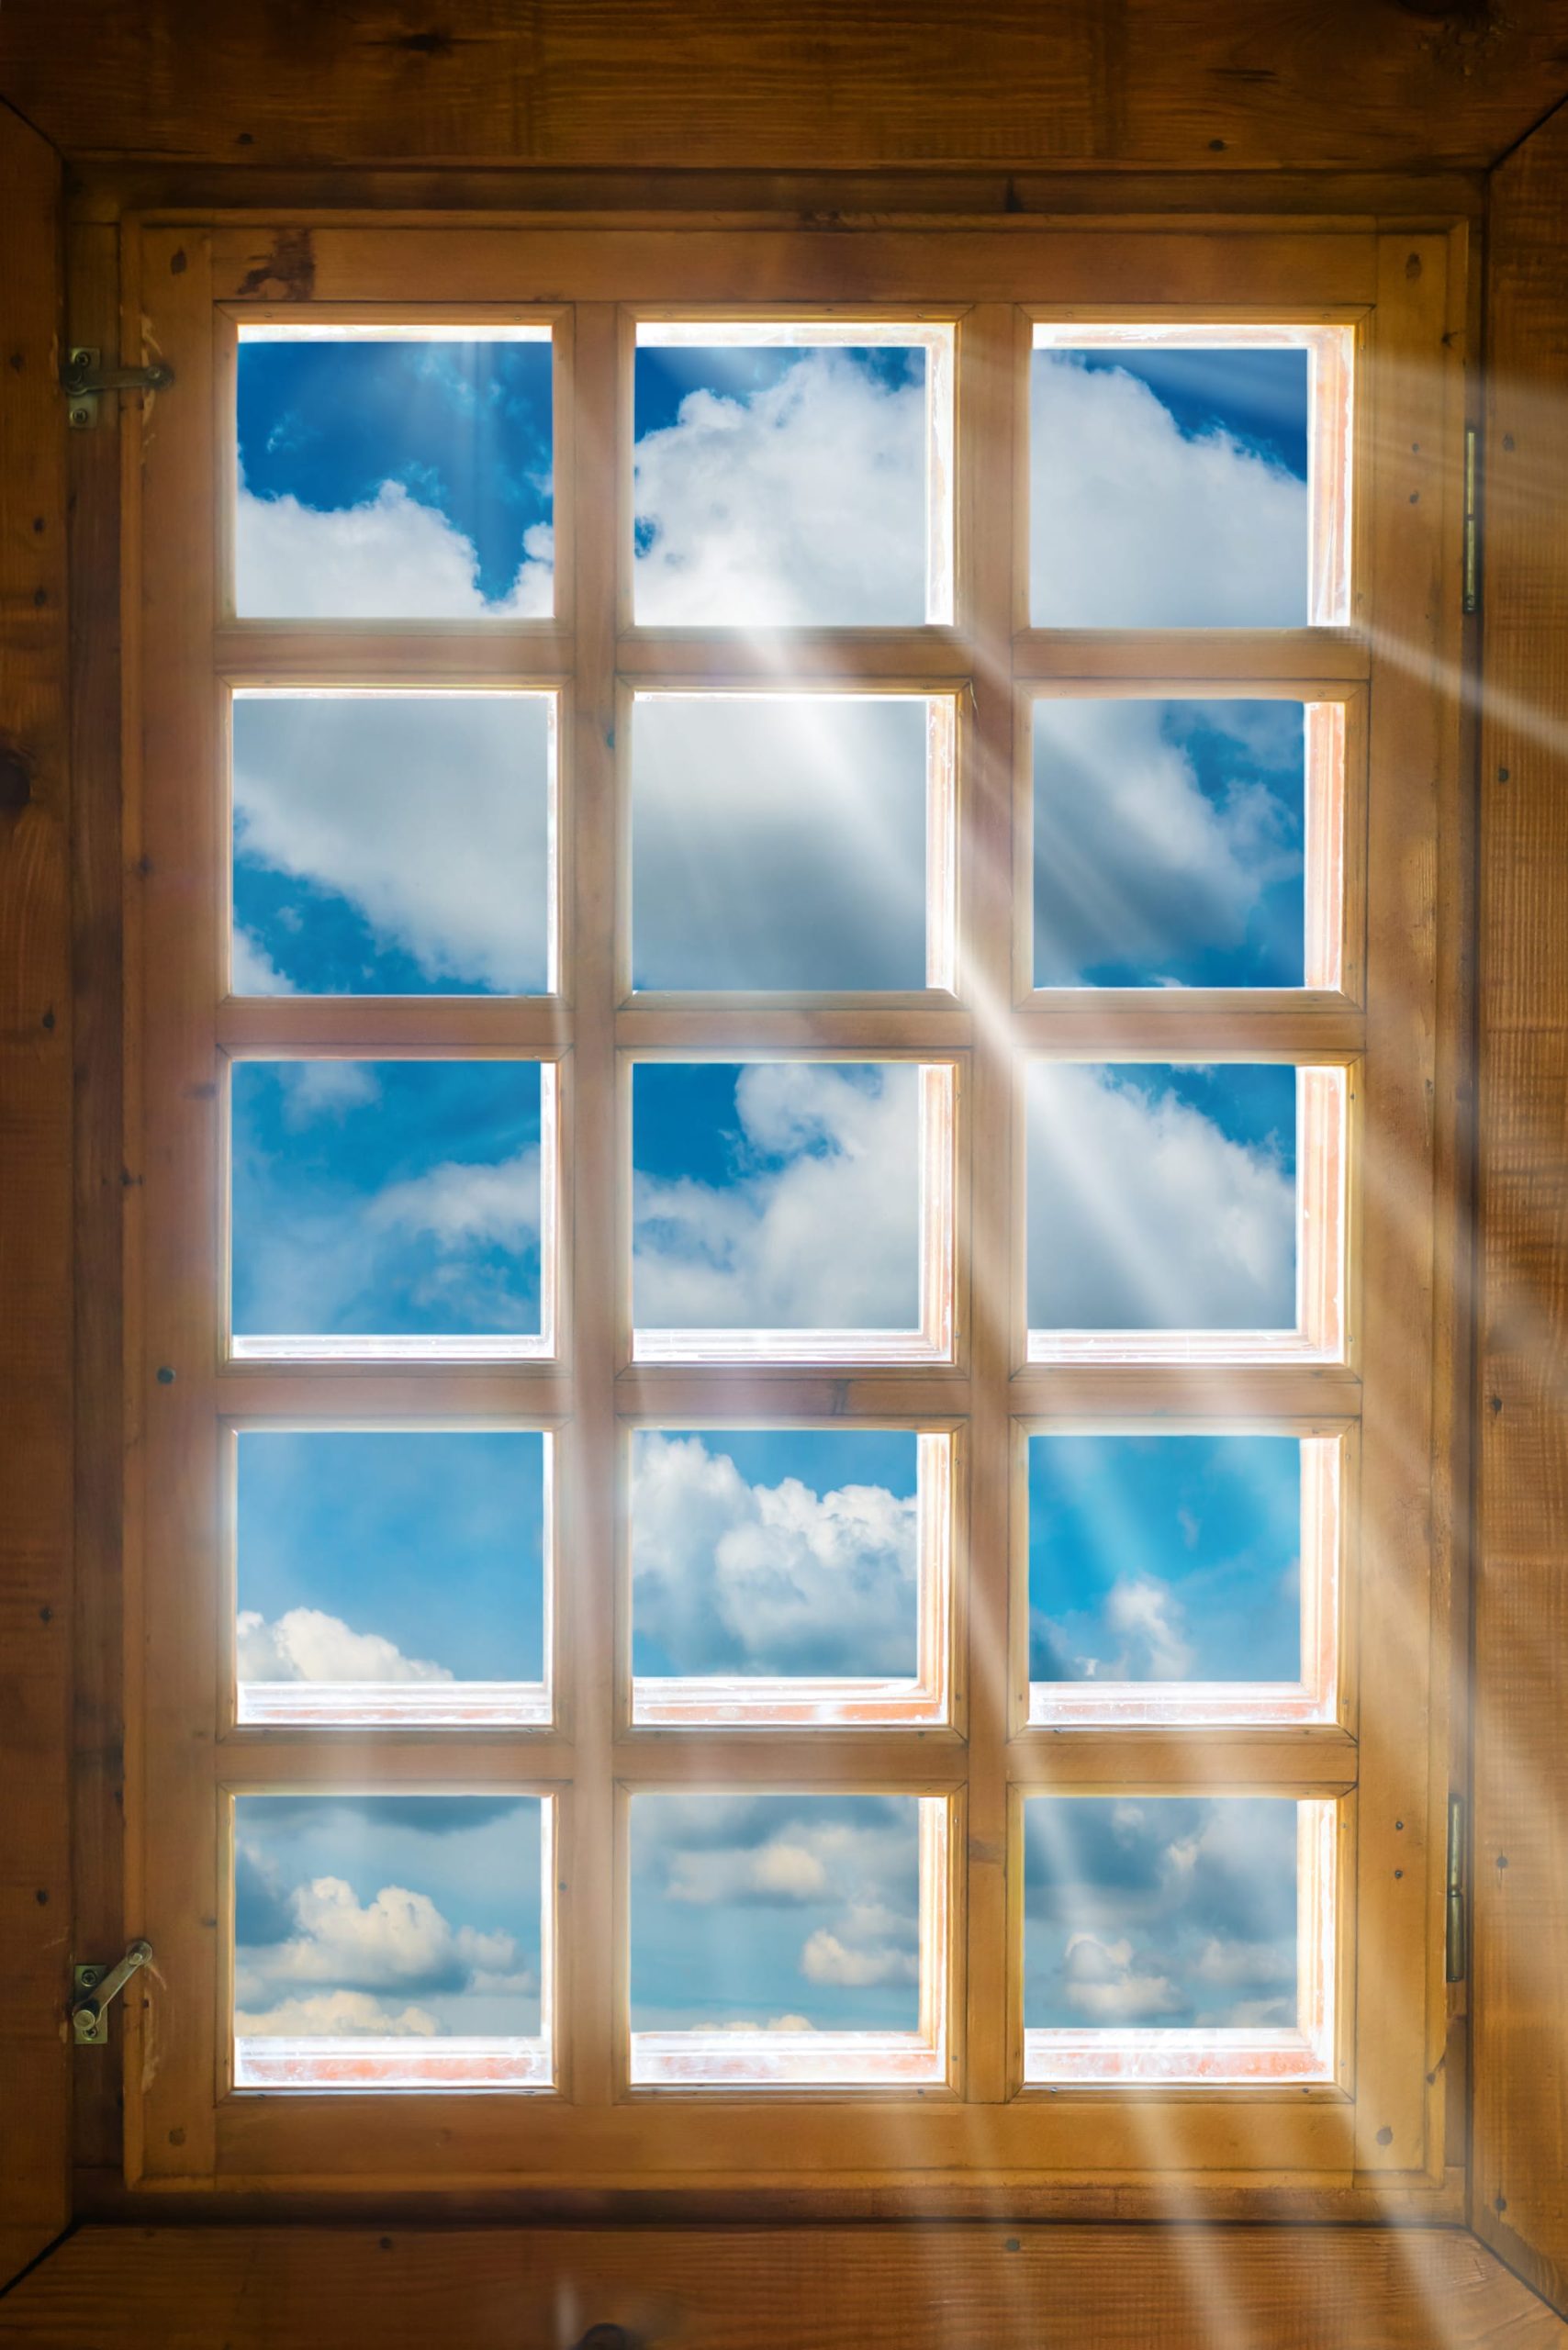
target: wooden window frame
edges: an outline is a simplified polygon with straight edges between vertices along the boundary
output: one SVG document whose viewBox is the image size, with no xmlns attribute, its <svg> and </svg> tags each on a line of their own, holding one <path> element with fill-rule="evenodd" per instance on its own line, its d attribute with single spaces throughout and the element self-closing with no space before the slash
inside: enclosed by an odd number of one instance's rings
<svg viewBox="0 0 1568 2350">
<path fill-rule="evenodd" d="M 1332 2196 L 1355 2181 L 1420 2199 L 1444 2177 L 1441 1807 L 1448 1778 L 1446 1550 L 1434 1528 L 1433 1444 L 1451 1414 L 1450 1237 L 1438 1179 L 1450 1132 L 1430 1100 L 1446 975 L 1439 964 L 1439 821 L 1459 760 L 1457 526 L 1463 367 L 1448 334 L 1466 298 L 1442 233 L 1242 226 L 865 229 L 846 244 L 788 229 L 698 229 L 316 227 L 314 309 L 504 314 L 529 272 L 548 283 L 569 394 L 555 408 L 562 620 L 460 630 L 232 622 L 219 618 L 214 504 L 233 391 L 215 348 L 215 316 L 266 316 L 268 224 L 142 223 L 130 239 L 128 308 L 179 383 L 127 433 L 128 826 L 131 971 L 127 1088 L 134 1194 L 128 1365 L 133 1449 L 127 1521 L 132 1671 L 128 1908 L 159 1950 L 158 1978 L 126 2002 L 127 2175 L 134 2188 L 257 2191 L 489 2182 L 543 2189 L 885 2188 L 991 2191 L 1018 2178 L 1185 2184 L 1194 2199 L 1245 2185 Z M 558 1797 L 566 1910 L 560 1982 L 568 2052 L 561 2098 L 273 2098 L 227 2095 L 218 1818 L 224 1790 L 323 1785 L 320 1738 L 225 1728 L 216 1696 L 221 1592 L 202 1462 L 225 1419 L 420 1414 L 431 1373 L 396 1367 L 221 1365 L 216 1342 L 219 1060 L 224 1051 L 570 1053 L 563 1120 L 567 1263 L 610 1262 L 617 1238 L 617 1054 L 716 1048 L 715 1014 L 619 1002 L 615 969 L 615 682 L 756 679 L 769 655 L 712 632 L 629 631 L 617 603 L 617 532 L 585 531 L 586 497 L 611 452 L 625 498 L 627 306 L 711 310 L 756 284 L 789 290 L 767 313 L 928 310 L 959 321 L 958 617 L 952 629 L 790 632 L 790 661 L 802 677 L 960 690 L 962 968 L 958 1006 L 797 1005 L 744 1015 L 756 1051 L 962 1059 L 971 1130 L 1007 1130 L 1009 1048 L 1124 1057 L 1174 1048 L 1182 1030 L 1163 1002 L 1014 1003 L 1011 931 L 1018 699 L 1037 682 L 1335 681 L 1367 689 L 1366 986 L 1217 1007 L 1184 1041 L 1355 1068 L 1360 1166 L 1348 1241 L 1360 1351 L 1350 1364 L 1278 1361 L 1248 1371 L 1249 1406 L 1278 1423 L 1358 1425 L 1364 1463 L 1354 1696 L 1348 1720 L 1204 1729 L 1201 1785 L 1338 1800 L 1355 1843 L 1354 2073 L 1310 2086 L 1017 2093 L 1021 2020 L 1004 1987 L 1023 1897 L 1008 1818 L 1023 1790 L 1192 1786 L 1195 1747 L 1181 1725 L 1008 1737 L 1012 1675 L 994 1673 L 1010 1617 L 1013 1423 L 1236 1412 L 1226 1365 L 1027 1364 L 1003 1315 L 959 1315 L 953 1365 L 732 1371 L 631 1363 L 609 1283 L 564 1297 L 559 1361 L 442 1369 L 441 1414 L 573 1427 L 580 1458 L 610 1459 L 619 1421 L 780 1416 L 964 1429 L 970 1512 L 955 1578 L 969 1668 L 953 1730 L 703 1734 L 710 1784 L 889 1786 L 963 1801 L 949 1909 L 958 2062 L 949 2088 L 899 2106 L 896 2146 L 885 2101 L 720 2091 L 689 2100 L 621 2094 L 614 2065 L 615 1785 L 684 1783 L 680 1737 L 617 1728 L 610 1647 L 584 1628 L 615 1621 L 615 1532 L 604 1494 L 582 1478 L 562 1501 L 576 1586 L 557 1649 L 563 1715 L 549 1733 L 332 1736 L 333 1776 L 408 1789 L 499 1785 Z M 219 1006 L 213 674 L 252 681 L 547 683 L 563 691 L 565 1000 Z M 1200 637 L 1020 630 L 1019 395 L 1032 319 L 1150 316 L 1354 322 L 1360 338 L 1352 619 L 1345 628 Z M 976 1295 L 1008 1288 L 1011 1153 L 975 1158 L 960 1138 L 955 1180 Z"/>
</svg>

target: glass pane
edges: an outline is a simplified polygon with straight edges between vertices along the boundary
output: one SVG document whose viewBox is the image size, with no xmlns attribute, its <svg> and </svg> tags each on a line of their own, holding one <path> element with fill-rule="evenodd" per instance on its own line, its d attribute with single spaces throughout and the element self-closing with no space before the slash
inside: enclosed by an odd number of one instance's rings
<svg viewBox="0 0 1568 2350">
<path fill-rule="evenodd" d="M 233 701 L 233 990 L 237 993 L 391 994 L 542 992 L 551 983 L 553 699 L 548 696 L 502 693 L 241 693 Z"/>
<path fill-rule="evenodd" d="M 926 984 L 927 702 L 923 699 L 812 695 L 640 695 L 633 708 L 633 969 L 642 989 L 918 990 Z"/>
<path fill-rule="evenodd" d="M 804 1428 L 761 1432 L 639 1432 L 633 1438 L 631 1512 L 634 1674 L 654 1679 L 684 1676 L 913 1679 L 918 1670 L 920 1542 L 917 1435 L 894 1431 L 825 1432 Z"/>
<path fill-rule="evenodd" d="M 1073 697 L 1039 700 L 1034 711 L 1034 979 L 1036 986 L 1300 987 L 1305 976 L 1305 728 L 1303 704 L 1277 699 L 1218 700 Z"/>
<path fill-rule="evenodd" d="M 294 1796 L 238 1797 L 235 1806 L 235 2023 L 238 2078 L 242 2086 L 396 2087 L 452 2082 L 542 2084 L 549 2078 L 543 1930 L 543 1807 L 538 1797 Z"/>
<path fill-rule="evenodd" d="M 233 1326 L 237 1341 L 269 1339 L 274 1351 L 311 1337 L 372 1341 L 509 1339 L 510 1352 L 542 1331 L 541 1064 L 512 1061 L 311 1061 L 237 1063 L 233 1069 Z"/>
<path fill-rule="evenodd" d="M 399 1430 L 393 1432 L 242 1432 L 238 1438 L 237 1507 L 238 1609 L 237 1658 L 241 1719 L 462 1719 L 484 1697 L 505 1715 L 508 1684 L 532 1684 L 538 1697 L 521 1718 L 535 1718 L 544 1694 L 546 1439 L 540 1432 Z M 515 1685 L 510 1712 L 520 1715 Z"/>
<path fill-rule="evenodd" d="M 553 610 L 551 344 L 547 327 L 317 329 L 240 328 L 237 415 L 239 477 L 235 520 L 236 608 L 241 617 L 340 620 L 539 618 Z"/>
<path fill-rule="evenodd" d="M 930 2077 L 932 2042 L 922 2039 L 921 1803 L 914 1797 L 874 1796 L 730 1795 L 637 1795 L 631 1803 L 631 2001 L 633 2079 L 875 2079 L 902 2057 L 917 2077 Z"/>
<path fill-rule="evenodd" d="M 914 625 L 946 617 L 946 564 L 933 561 L 928 391 L 948 330 L 846 329 L 864 341 L 789 329 L 725 330 L 642 326 L 635 357 L 634 617 L 642 624 L 770 627 L 783 625 Z"/>
<path fill-rule="evenodd" d="M 1170 348 L 1137 344 L 1063 348 L 1053 338 L 1033 352 L 1031 402 L 1031 603 L 1034 624 L 1044 627 L 1189 628 L 1303 626 L 1309 620 L 1308 354 L 1305 348 Z"/>
<path fill-rule="evenodd" d="M 633 1073 L 634 1311 L 639 1329 L 916 1331 L 920 1323 L 920 1072 L 912 1065 L 781 1062 L 637 1065 Z"/>
<path fill-rule="evenodd" d="M 1154 1065 L 1035 1062 L 1028 1075 L 1028 1316 L 1031 1329 L 1293 1331 L 1296 1326 L 1296 1071 L 1274 1064 Z"/>
<path fill-rule="evenodd" d="M 1031 1798 L 1025 1806 L 1025 2019 L 1027 2031 L 1294 2030 L 1298 2021 L 1298 1806 L 1277 1797 L 1170 1798 L 1141 1796 L 1124 1798 Z"/>
<path fill-rule="evenodd" d="M 1028 1454 L 1030 1678 L 1038 1683 L 1201 1682 L 1297 1683 L 1301 1676 L 1302 1473 L 1300 1439 L 1271 1437 L 1051 1435 L 1031 1437 Z"/>
</svg>

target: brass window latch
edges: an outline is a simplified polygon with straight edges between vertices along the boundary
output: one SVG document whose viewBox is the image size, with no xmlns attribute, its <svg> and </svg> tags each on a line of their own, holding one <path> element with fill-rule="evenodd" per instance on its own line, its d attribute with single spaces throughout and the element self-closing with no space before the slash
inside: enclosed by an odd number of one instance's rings
<svg viewBox="0 0 1568 2350">
<path fill-rule="evenodd" d="M 102 352 L 96 347 L 71 346 L 61 372 L 61 383 L 68 402 L 68 421 L 73 430 L 91 429 L 99 421 L 101 395 L 124 390 L 156 391 L 169 387 L 174 380 L 173 368 L 162 361 L 137 367 L 106 367 L 101 364 Z"/>
<path fill-rule="evenodd" d="M 121 1959 L 111 1967 L 87 1964 L 73 1967 L 73 1995 L 69 2010 L 75 2042 L 86 2045 L 105 2045 L 108 2040 L 107 2008 L 133 1974 L 152 1961 L 152 1947 L 145 1939 L 129 1942 Z"/>
</svg>

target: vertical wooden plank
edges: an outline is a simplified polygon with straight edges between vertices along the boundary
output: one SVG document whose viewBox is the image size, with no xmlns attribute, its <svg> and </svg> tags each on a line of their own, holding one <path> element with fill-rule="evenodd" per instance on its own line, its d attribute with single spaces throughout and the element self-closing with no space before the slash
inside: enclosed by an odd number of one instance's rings
<svg viewBox="0 0 1568 2350">
<path fill-rule="evenodd" d="M 1379 288 L 1367 372 L 1371 429 L 1361 442 L 1372 467 L 1371 570 L 1373 662 L 1370 705 L 1366 1057 L 1359 1080 L 1364 1152 L 1361 1204 L 1360 1354 L 1364 1381 L 1359 1610 L 1361 1796 L 1357 1823 L 1356 2162 L 1360 2172 L 1436 2170 L 1440 2159 L 1436 2071 L 1447 2034 L 1440 1964 L 1444 1825 L 1428 1756 L 1447 1760 L 1445 1687 L 1435 1668 L 1446 1654 L 1447 1593 L 1438 1517 L 1449 1463 L 1435 1457 L 1434 1389 L 1450 1371 L 1437 1339 L 1436 1206 L 1439 843 L 1445 787 L 1457 747 L 1458 529 L 1449 500 L 1459 477 L 1461 360 L 1448 341 L 1448 254 L 1442 238 L 1389 235 L 1380 240 Z"/>
<path fill-rule="evenodd" d="M 122 1604 L 123 1428 L 121 1237 L 126 1179 L 122 1083 L 122 891 L 120 800 L 120 403 L 106 400 L 96 430 L 70 434 L 71 730 L 75 1135 L 75 1478 L 77 1570 L 73 1625 L 73 1897 L 77 1950 L 96 1958 L 117 1955 L 127 1935 L 123 1878 L 123 1639 Z M 119 342 L 119 232 L 115 223 L 73 226 L 66 247 L 73 337 L 116 354 Z M 73 2053 L 73 2157 L 77 2166 L 117 2170 L 122 2158 L 118 2052 L 85 2048 Z"/>
<path fill-rule="evenodd" d="M 60 162 L 53 150 L 0 104 L 0 247 L 6 288 L 0 350 L 0 646 L 5 692 L 0 725 L 0 2281 L 10 2279 L 69 2220 L 69 2074 L 64 2008 L 72 1952 L 68 1704 L 73 1572 L 72 1039 L 67 665 L 65 421 L 58 384 L 62 309 Z"/>
<path fill-rule="evenodd" d="M 132 1212 L 140 1280 L 129 1291 L 125 1357 L 127 1404 L 138 1431 L 128 1513 L 127 1648 L 135 1663 L 127 1774 L 129 1905 L 157 1957 L 126 2001 L 127 2169 L 129 2179 L 208 2179 L 214 2165 L 213 2050 L 221 2004 L 224 1890 L 213 1793 L 218 1629 L 216 1382 L 223 1315 L 220 1122 L 228 1113 L 215 1033 L 218 953 L 219 798 L 211 646 L 216 599 L 213 332 L 207 241 L 203 232 L 155 229 L 140 241 L 144 335 L 175 368 L 176 389 L 148 402 L 129 438 L 148 522 L 145 561 L 134 565 L 136 626 L 150 651 L 127 736 L 127 958 L 137 957 L 140 1047 L 127 1080 L 145 1090 Z M 149 1502 L 144 1542 L 139 1500 Z"/>
<path fill-rule="evenodd" d="M 1492 181 L 1484 481 L 1484 677 L 1480 759 L 1480 1460 L 1474 1663 L 1472 2223 L 1484 2240 L 1559 2306 L 1568 2310 L 1568 1416 L 1562 1404 L 1568 1348 L 1568 118 L 1560 113 L 1514 154 Z"/>
</svg>

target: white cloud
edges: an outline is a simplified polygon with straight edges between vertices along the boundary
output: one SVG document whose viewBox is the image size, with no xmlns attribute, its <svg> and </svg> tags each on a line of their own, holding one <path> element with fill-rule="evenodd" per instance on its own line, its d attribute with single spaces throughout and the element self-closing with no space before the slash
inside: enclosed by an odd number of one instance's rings
<svg viewBox="0 0 1568 2350">
<path fill-rule="evenodd" d="M 1206 1984 L 1229 1988 L 1275 1986 L 1294 1978 L 1294 1951 L 1278 1942 L 1222 1941 L 1212 1938 L 1205 1942 L 1196 1961 L 1193 1972 Z"/>
<path fill-rule="evenodd" d="M 1180 2011 L 1184 2002 L 1169 1977 L 1135 1958 L 1131 1942 L 1126 1937 L 1109 1942 L 1088 1931 L 1070 1935 L 1063 1960 L 1064 1995 L 1070 2006 L 1088 2022 L 1102 2026 L 1153 2020 Z"/>
<path fill-rule="evenodd" d="M 264 1953 L 265 1975 L 271 1983 L 314 1982 L 372 1991 L 398 1986 L 456 1988 L 479 1973 L 511 1975 L 518 1953 L 514 1938 L 504 1930 L 487 1934 L 466 1926 L 454 1928 L 428 1895 L 394 1886 L 384 1886 L 364 1906 L 344 1880 L 322 1875 L 295 1888 L 289 1901 L 297 1930 L 291 1938 Z"/>
<path fill-rule="evenodd" d="M 919 1197 L 918 1073 L 912 1066 L 886 1066 L 869 1084 L 834 1065 L 778 1062 L 747 1065 L 736 1084 L 736 1109 L 745 1146 L 786 1163 L 741 1170 L 729 1184 L 637 1176 L 633 1193 L 636 1319 L 640 1327 L 914 1328 L 918 1323 Z"/>
<path fill-rule="evenodd" d="M 917 624 L 925 619 L 925 397 L 921 382 L 884 386 L 840 351 L 808 351 L 778 382 L 743 401 L 700 390 L 686 396 L 674 424 L 643 436 L 637 443 L 635 504 L 640 528 L 652 538 L 639 552 L 634 586 L 636 619 L 659 625 Z"/>
<path fill-rule="evenodd" d="M 636 1626 L 690 1673 L 764 1668 L 774 1673 L 850 1674 L 910 1673 L 915 1664 L 915 1593 L 918 1567 L 917 1504 L 878 1486 L 855 1485 L 819 1495 L 794 1477 L 772 1486 L 747 1483 L 727 1454 L 711 1452 L 700 1438 L 648 1434 L 636 1441 L 632 1502 Z"/>
<path fill-rule="evenodd" d="M 802 1974 L 812 1982 L 861 1987 L 888 1983 L 919 1980 L 918 1952 L 884 1945 L 857 1948 L 847 1946 L 836 1934 L 824 1928 L 814 1930 L 802 1947 L 800 1963 Z"/>
<path fill-rule="evenodd" d="M 1105 1612 L 1108 1624 L 1127 1644 L 1112 1677 L 1178 1681 L 1191 1674 L 1194 1650 L 1185 1636 L 1184 1613 L 1180 1602 L 1168 1586 L 1146 1576 L 1118 1578 L 1106 1595 Z"/>
<path fill-rule="evenodd" d="M 254 936 L 243 927 L 235 925 L 231 945 L 231 991 L 238 996 L 271 995 L 293 992 L 291 983 L 276 968 L 271 957 Z"/>
<path fill-rule="evenodd" d="M 394 1642 L 378 1634 L 356 1632 L 340 1618 L 313 1608 L 296 1606 L 269 1624 L 258 1610 L 241 1610 L 238 1618 L 238 1677 L 241 1682 L 444 1683 L 454 1680 L 453 1673 L 439 1664 L 404 1656 Z"/>
<path fill-rule="evenodd" d="M 1029 1315 L 1033 1327 L 1291 1328 L 1295 1321 L 1295 1192 L 1294 1181 L 1271 1149 L 1232 1139 L 1195 1106 L 1121 1078 L 1114 1067 L 1038 1062 L 1031 1070 L 1027 1094 Z"/>
<path fill-rule="evenodd" d="M 1088 369 L 1067 354 L 1039 352 L 1031 373 L 1031 616 L 1037 626 L 1266 627 L 1302 625 L 1307 618 L 1308 494 L 1306 486 L 1221 431 L 1186 439 L 1170 411 L 1142 382 L 1122 370 Z"/>
<path fill-rule="evenodd" d="M 1037 701 L 1034 717 L 1036 977 L 1040 985 L 1072 985 L 1083 971 L 1107 962 L 1140 968 L 1150 981 L 1196 946 L 1236 946 L 1266 889 L 1302 867 L 1290 809 L 1270 786 L 1299 742 L 1297 706 L 1194 701 L 1190 719 L 1236 739 L 1249 734 L 1257 772 L 1234 783 L 1217 803 L 1204 792 L 1188 747 L 1162 723 L 1167 706 L 1157 699 L 1072 696 Z"/>
<path fill-rule="evenodd" d="M 924 985 L 927 706 L 916 698 L 805 694 L 641 695 L 633 707 L 633 961 L 638 985 L 652 988 L 906 988 Z"/>
<path fill-rule="evenodd" d="M 234 714 L 234 799 L 239 856 L 347 897 L 364 915 L 381 946 L 395 946 L 414 957 L 427 979 L 506 990 L 539 990 L 546 982 L 549 845 L 548 711 L 543 698 L 493 694 L 308 696 L 269 694 L 240 697 Z M 242 992 L 271 993 L 286 985 L 250 941 L 243 951 L 236 939 L 237 959 L 244 952 Z"/>
<path fill-rule="evenodd" d="M 390 1184 L 366 1202 L 363 1216 L 368 1228 L 430 1235 L 442 1250 L 456 1250 L 477 1244 L 502 1244 L 515 1247 L 540 1233 L 540 1151 L 532 1145 L 508 1159 L 495 1163 L 445 1162 L 419 1176 Z"/>
<path fill-rule="evenodd" d="M 236 2009 L 234 2029 L 241 2038 L 269 2036 L 344 2038 L 365 2037 L 431 2037 L 440 2033 L 442 2026 L 425 2009 L 410 2003 L 396 2013 L 382 2006 L 370 1993 L 341 1989 L 328 1993 L 287 1998 L 262 2012 Z"/>
<path fill-rule="evenodd" d="M 349 619 L 543 617 L 551 610 L 553 543 L 549 527 L 536 524 L 525 533 L 523 561 L 506 598 L 487 603 L 479 588 L 477 555 L 472 543 L 439 509 L 418 502 L 401 482 L 386 480 L 373 498 L 353 507 L 322 510 L 304 505 L 292 493 L 261 498 L 241 484 L 237 499 L 235 549 L 238 610 L 246 617 Z"/>
<path fill-rule="evenodd" d="M 295 1131 L 323 1116 L 342 1118 L 349 1112 L 380 1099 L 381 1087 L 373 1069 L 365 1064 L 346 1059 L 318 1058 L 278 1065 L 284 1091 L 283 1118 L 287 1128 Z"/>
</svg>

